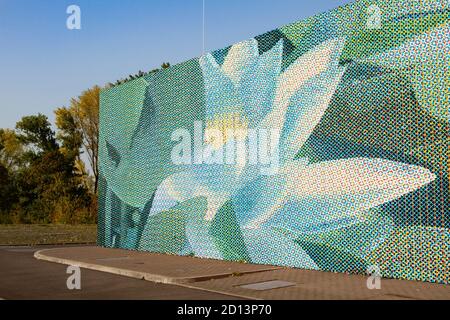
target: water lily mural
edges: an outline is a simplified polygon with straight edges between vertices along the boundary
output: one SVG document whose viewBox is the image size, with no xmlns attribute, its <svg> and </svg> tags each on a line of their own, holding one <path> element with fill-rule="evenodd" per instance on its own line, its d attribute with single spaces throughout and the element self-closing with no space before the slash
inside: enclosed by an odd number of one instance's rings
<svg viewBox="0 0 450 320">
<path fill-rule="evenodd" d="M 365 273 L 369 266 L 379 266 L 382 276 L 448 283 L 450 221 L 448 171 L 448 83 L 445 79 L 448 55 L 448 37 L 449 9 L 435 4 L 417 6 L 401 0 L 403 11 L 396 10 L 391 2 L 373 1 L 383 8 L 386 24 L 378 30 L 367 30 L 359 12 L 366 7 L 360 2 L 270 32 L 102 92 L 101 99 L 99 243 L 105 246 L 210 258 L 343 272 Z M 406 29 L 403 37 L 394 36 L 395 28 Z M 268 145 L 268 162 L 260 160 Z M 174 161 L 173 155 L 182 156 L 182 162 Z"/>
</svg>

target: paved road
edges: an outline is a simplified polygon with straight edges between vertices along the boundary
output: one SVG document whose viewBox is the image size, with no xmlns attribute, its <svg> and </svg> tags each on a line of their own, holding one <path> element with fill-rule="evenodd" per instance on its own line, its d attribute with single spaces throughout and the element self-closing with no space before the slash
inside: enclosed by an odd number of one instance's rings
<svg viewBox="0 0 450 320">
<path fill-rule="evenodd" d="M 81 271 L 81 290 L 67 290 L 66 283 L 68 275 L 64 265 L 36 260 L 33 256 L 35 251 L 45 248 L 51 248 L 51 246 L 39 247 L 0 247 L 0 299 L 118 299 L 181 299 L 185 300 L 192 299 L 236 299 L 235 297 L 172 285 L 158 284 L 142 280 L 134 279 L 106 273 L 83 269 Z"/>
</svg>

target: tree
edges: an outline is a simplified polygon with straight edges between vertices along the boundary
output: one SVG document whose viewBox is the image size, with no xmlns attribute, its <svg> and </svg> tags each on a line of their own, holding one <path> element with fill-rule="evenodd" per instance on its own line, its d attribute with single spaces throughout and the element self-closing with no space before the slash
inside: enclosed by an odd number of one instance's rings
<svg viewBox="0 0 450 320">
<path fill-rule="evenodd" d="M 73 115 L 69 109 L 62 107 L 64 108 L 57 108 L 54 112 L 56 117 L 55 122 L 58 129 L 57 138 L 61 143 L 61 152 L 68 158 L 74 161 L 78 161 L 80 158 L 81 149 L 83 141 L 83 136 L 80 128 L 78 127 Z"/>
<path fill-rule="evenodd" d="M 8 171 L 1 163 L 0 165 L 0 213 L 8 210 L 9 208 L 9 203 L 8 198 L 10 195 L 9 188 L 10 190 L 10 181 Z"/>
<path fill-rule="evenodd" d="M 62 108 L 58 108 L 54 111 L 56 116 L 55 123 L 58 129 L 57 136 L 57 140 L 61 142 L 61 146 L 60 150 L 68 160 L 74 164 L 74 174 L 79 177 L 80 183 L 89 189 L 93 190 L 93 182 L 86 169 L 86 167 L 81 157 L 83 142 L 83 135 L 70 109 L 63 107 Z"/>
<path fill-rule="evenodd" d="M 21 221 L 42 223 L 55 222 L 71 223 L 83 221 L 83 217 L 90 217 L 91 222 L 93 217 L 91 208 L 92 198 L 86 185 L 83 181 L 82 176 L 77 170 L 76 161 L 80 154 L 81 138 L 81 132 L 77 128 L 71 114 L 63 110 L 59 110 L 57 117 L 58 127 L 62 128 L 57 138 L 46 116 L 42 115 L 24 117 L 16 124 L 18 140 L 22 142 L 26 152 L 24 165 L 16 172 L 15 177 L 18 191 L 20 195 L 18 205 L 21 212 Z M 57 141 L 61 140 L 61 146 Z M 84 214 L 75 214 L 79 212 Z"/>
<path fill-rule="evenodd" d="M 17 170 L 21 165 L 23 161 L 23 157 L 24 151 L 22 143 L 18 138 L 16 134 L 13 130 L 7 129 L 0 129 L 0 162 L 4 167 L 10 171 Z"/>
<path fill-rule="evenodd" d="M 18 192 L 16 184 L 16 173 L 22 162 L 23 150 L 22 146 L 15 133 L 13 130 L 5 129 L 0 129 L 0 223 L 10 223 L 14 220 L 10 214 L 12 209 L 17 203 L 19 199 L 18 196 Z"/>
<path fill-rule="evenodd" d="M 76 211 L 84 208 L 88 208 L 91 198 L 87 188 L 79 183 L 79 178 L 73 173 L 73 163 L 58 150 L 47 152 L 38 157 L 24 170 L 20 172 L 18 179 L 21 196 L 21 207 L 24 212 L 25 222 L 32 222 L 47 223 L 51 222 L 66 223 L 71 223 L 78 222 L 71 217 Z"/>
<path fill-rule="evenodd" d="M 37 115 L 23 117 L 20 121 L 16 123 L 16 128 L 18 131 L 17 137 L 24 145 L 28 146 L 27 154 L 28 156 L 28 160 L 46 152 L 54 151 L 59 149 L 59 146 L 56 140 L 54 131 L 52 131 L 51 126 L 46 116 L 40 113 Z"/>
<path fill-rule="evenodd" d="M 0 163 L 0 223 L 8 222 L 9 224 L 10 220 L 8 217 L 6 219 L 2 218 L 3 214 L 8 213 L 14 204 L 18 201 L 17 194 L 17 190 L 14 184 L 14 182 L 9 173 L 7 168 Z"/>
<path fill-rule="evenodd" d="M 99 123 L 99 105 L 100 87 L 94 85 L 94 87 L 83 92 L 78 98 L 72 99 L 70 108 L 65 111 L 58 111 L 61 113 L 69 112 L 77 129 L 80 133 L 82 138 L 82 145 L 87 155 L 94 179 L 94 193 L 97 194 L 99 176 L 98 163 L 98 145 Z"/>
<path fill-rule="evenodd" d="M 170 67 L 170 63 L 166 62 L 165 62 L 161 65 L 161 69 L 157 68 L 151 70 L 147 72 L 142 72 L 144 71 L 140 70 L 137 73 L 133 75 L 129 75 L 128 77 L 120 79 L 113 83 L 109 82 L 106 86 L 106 88 L 110 88 L 127 82 L 144 76 L 150 74 L 158 72 L 162 69 L 166 69 Z"/>
</svg>

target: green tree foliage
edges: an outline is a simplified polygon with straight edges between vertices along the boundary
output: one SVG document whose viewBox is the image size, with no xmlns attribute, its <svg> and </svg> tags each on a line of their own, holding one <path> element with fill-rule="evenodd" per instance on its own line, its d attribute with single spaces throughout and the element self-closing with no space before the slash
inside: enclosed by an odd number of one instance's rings
<svg viewBox="0 0 450 320">
<path fill-rule="evenodd" d="M 144 72 L 140 70 L 136 74 L 132 75 L 129 75 L 128 77 L 118 80 L 114 83 L 108 83 L 107 87 L 113 87 L 127 82 L 141 77 L 146 75 L 158 72 L 162 69 L 166 69 L 170 67 L 171 66 L 170 63 L 166 62 L 165 62 L 161 65 L 161 69 L 157 68 L 153 69 L 148 72 Z"/>
<path fill-rule="evenodd" d="M 23 117 L 16 125 L 16 131 L 0 130 L 0 197 L 2 201 L 0 205 L 0 222 L 45 223 L 55 222 L 60 223 L 82 223 L 95 221 L 95 198 L 84 182 L 85 177 L 77 168 L 82 136 L 70 115 L 61 110 L 57 125 L 62 128 L 58 134 L 58 139 L 46 116 L 41 114 Z"/>
<path fill-rule="evenodd" d="M 28 168 L 20 173 L 18 178 L 21 196 L 20 204 L 24 211 L 24 222 L 40 222 L 47 223 L 51 222 L 68 223 L 76 223 L 83 222 L 74 215 L 75 211 L 85 208 L 87 212 L 92 199 L 88 189 L 83 186 L 80 182 L 80 178 L 74 171 L 74 166 L 70 159 L 66 158 L 62 152 L 57 150 L 44 153 L 30 164 Z"/>
<path fill-rule="evenodd" d="M 41 114 L 36 115 L 38 116 L 26 116 L 21 119 L 16 125 L 16 129 L 18 130 L 18 136 L 19 140 L 27 146 L 30 147 L 27 152 L 34 156 L 47 152 L 57 150 L 59 147 L 56 141 L 55 134 L 53 130 L 52 132 L 51 125 L 46 116 Z"/>
<path fill-rule="evenodd" d="M 18 199 L 18 194 L 12 178 L 9 173 L 7 168 L 0 162 L 0 223 L 11 223 L 12 221 L 8 214 L 11 210 L 14 204 Z"/>
</svg>

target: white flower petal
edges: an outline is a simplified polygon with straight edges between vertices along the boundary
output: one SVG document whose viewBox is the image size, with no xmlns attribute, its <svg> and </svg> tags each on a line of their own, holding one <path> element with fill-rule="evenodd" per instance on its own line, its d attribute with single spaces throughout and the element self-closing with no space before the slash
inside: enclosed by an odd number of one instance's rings
<svg viewBox="0 0 450 320">
<path fill-rule="evenodd" d="M 283 128 L 281 144 L 282 156 L 282 162 L 284 163 L 293 159 L 312 133 L 313 131 L 324 115 L 345 71 L 344 67 L 335 66 L 331 68 L 319 75 L 313 78 L 298 91 L 291 100 L 287 111 L 285 123 Z"/>
<path fill-rule="evenodd" d="M 255 62 L 255 60 L 259 57 L 258 46 L 257 40 L 252 39 L 246 41 L 240 42 L 232 46 L 229 51 L 226 57 L 222 66 L 222 71 L 233 81 L 235 85 L 239 84 L 243 74 L 248 67 Z"/>
<path fill-rule="evenodd" d="M 311 220 L 311 224 L 315 223 L 336 221 L 353 218 L 363 211 L 396 199 L 421 187 L 426 185 L 435 179 L 435 175 L 425 168 L 419 166 L 406 164 L 383 159 L 369 158 L 354 158 L 322 162 L 305 166 L 299 165 L 295 160 L 283 167 L 281 174 L 286 182 L 286 192 L 279 195 L 278 202 L 272 201 L 275 205 L 265 206 L 263 210 L 259 210 L 257 217 L 246 225 L 250 228 L 258 228 L 272 217 L 288 202 L 295 202 L 300 203 L 304 214 L 303 218 L 307 217 L 308 213 L 322 215 Z"/>
<path fill-rule="evenodd" d="M 263 127 L 277 128 L 281 130 L 285 120 L 286 112 L 292 96 L 309 80 L 313 77 L 323 72 L 327 69 L 334 58 L 336 59 L 336 53 L 341 51 L 343 44 L 343 39 L 337 38 L 325 42 L 317 46 L 300 57 L 280 75 L 274 101 L 273 111 L 263 120 Z"/>
<path fill-rule="evenodd" d="M 398 198 L 419 188 L 433 181 L 437 177 L 427 169 L 419 166 L 375 158 L 350 158 L 316 163 L 304 167 L 295 166 L 295 162 L 283 169 L 286 176 L 288 192 L 292 198 L 319 197 L 342 195 L 375 195 L 366 198 L 365 203 L 361 203 L 359 207 L 367 209 Z"/>
</svg>

